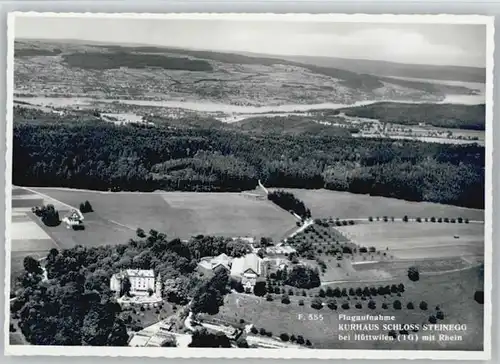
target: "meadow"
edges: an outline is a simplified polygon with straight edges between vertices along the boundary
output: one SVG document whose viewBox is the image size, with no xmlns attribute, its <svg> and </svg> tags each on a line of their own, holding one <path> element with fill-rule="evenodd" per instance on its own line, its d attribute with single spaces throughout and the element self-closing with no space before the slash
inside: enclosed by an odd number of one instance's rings
<svg viewBox="0 0 500 364">
<path fill-rule="evenodd" d="M 166 233 L 170 237 L 189 238 L 197 234 L 234 237 L 239 236 L 270 237 L 278 240 L 296 223 L 293 217 L 267 200 L 259 201 L 238 193 L 201 193 L 179 192 L 137 193 L 109 193 L 51 188 L 36 188 L 35 190 L 72 206 L 78 206 L 82 202 L 88 200 L 95 211 L 85 216 L 86 233 L 77 232 L 73 235 L 88 235 L 96 233 L 97 243 L 103 244 L 109 236 L 118 242 L 126 242 L 128 235 L 139 227 L 147 231 L 151 229 Z"/>
<path fill-rule="evenodd" d="M 300 189 L 285 189 L 304 202 L 311 211 L 313 218 L 336 217 L 343 219 L 367 218 L 371 216 L 375 217 L 390 216 L 401 218 L 405 215 L 412 217 L 443 217 L 455 218 L 460 217 L 472 220 L 484 221 L 484 210 L 465 208 L 450 205 L 446 205 L 426 202 L 412 202 L 398 199 L 365 195 L 355 194 L 344 192 L 331 191 L 323 189 L 312 190 Z"/>
<path fill-rule="evenodd" d="M 411 222 L 407 223 L 401 222 L 373 223 L 338 227 L 337 229 L 345 233 L 351 240 L 357 244 L 368 247 L 372 246 L 381 251 L 388 250 L 395 258 L 406 259 L 413 259 L 466 256 L 484 256 L 484 224 L 476 223 L 463 224 L 455 223 L 421 223 Z"/>
<path fill-rule="evenodd" d="M 475 290 L 482 289 L 482 279 L 476 268 L 430 277 L 422 276 L 419 281 L 413 282 L 404 277 L 396 281 L 379 281 L 376 285 L 404 283 L 405 291 L 399 296 L 395 294 L 383 296 L 375 296 L 371 298 L 376 304 L 376 308 L 370 310 L 367 306 L 368 302 L 357 297 L 335 298 L 339 307 L 335 311 L 326 306 L 318 310 L 310 306 L 310 298 L 304 298 L 305 305 L 300 307 L 296 296 L 290 297 L 291 301 L 288 305 L 281 303 L 279 299 L 269 302 L 264 298 L 233 293 L 226 296 L 224 305 L 215 317 L 223 322 L 232 323 L 238 322 L 242 319 L 246 322 L 271 332 L 275 337 L 283 333 L 301 335 L 310 340 L 315 348 L 370 349 L 390 349 L 396 347 L 400 350 L 482 350 L 483 307 L 473 299 Z M 389 333 L 383 330 L 351 332 L 351 340 L 339 341 L 338 334 L 347 334 L 339 329 L 339 324 L 350 323 L 346 321 L 340 321 L 339 314 L 356 315 L 370 314 L 375 315 L 381 314 L 395 316 L 395 321 L 377 323 L 418 324 L 429 323 L 429 317 L 436 314 L 438 305 L 445 317 L 437 322 L 445 324 L 467 324 L 467 330 L 460 333 L 463 341 L 447 342 L 440 341 L 426 342 L 421 341 L 415 342 L 353 341 L 353 332 L 368 334 Z M 340 288 L 351 288 L 363 287 L 368 284 L 351 282 L 334 285 Z M 311 320 L 303 319 L 309 314 L 322 314 L 323 320 Z M 396 299 L 403 304 L 403 309 L 396 309 L 393 304 Z M 419 305 L 422 300 L 428 304 L 427 310 L 422 310 Z M 340 305 L 345 302 L 349 302 L 350 308 L 345 310 Z M 409 302 L 413 303 L 415 309 L 405 309 Z M 362 308 L 356 308 L 355 303 L 360 303 Z M 382 308 L 383 303 L 387 303 L 387 309 Z M 324 298 L 322 300 L 325 304 L 328 299 Z M 369 323 L 367 320 L 358 323 Z"/>
</svg>

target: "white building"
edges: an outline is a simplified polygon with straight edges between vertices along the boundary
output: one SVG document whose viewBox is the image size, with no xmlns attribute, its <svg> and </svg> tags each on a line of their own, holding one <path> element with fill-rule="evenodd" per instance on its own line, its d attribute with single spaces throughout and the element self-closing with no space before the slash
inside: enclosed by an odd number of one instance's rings
<svg viewBox="0 0 500 364">
<path fill-rule="evenodd" d="M 111 277 L 110 284 L 110 289 L 118 294 L 121 292 L 124 279 L 128 277 L 131 286 L 130 289 L 130 294 L 134 296 L 145 296 L 149 295 L 149 291 L 151 290 L 159 296 L 161 297 L 161 289 L 160 285 L 155 285 L 155 278 L 153 270 L 127 269 L 115 274 Z"/>
<path fill-rule="evenodd" d="M 241 278 L 243 286 L 247 291 L 252 289 L 255 284 L 257 279 L 263 274 L 263 260 L 258 255 L 254 253 L 250 253 L 242 257 L 233 259 L 231 270 L 231 276 Z"/>
<path fill-rule="evenodd" d="M 266 248 L 266 252 L 269 254 L 282 255 L 294 253 L 296 252 L 296 249 L 292 247 L 289 245 L 284 245 L 280 244 L 275 246 L 269 247 Z"/>
<path fill-rule="evenodd" d="M 255 237 L 247 236 L 243 236 L 239 237 L 232 237 L 232 240 L 235 241 L 241 241 L 245 242 L 249 244 L 251 244 L 255 243 L 256 239 Z"/>
<path fill-rule="evenodd" d="M 199 264 L 199 266 L 205 269 L 214 271 L 218 268 L 223 268 L 229 271 L 230 271 L 232 263 L 232 258 L 228 256 L 224 253 L 223 253 L 218 256 L 211 258 L 202 259 L 198 264 Z"/>
</svg>

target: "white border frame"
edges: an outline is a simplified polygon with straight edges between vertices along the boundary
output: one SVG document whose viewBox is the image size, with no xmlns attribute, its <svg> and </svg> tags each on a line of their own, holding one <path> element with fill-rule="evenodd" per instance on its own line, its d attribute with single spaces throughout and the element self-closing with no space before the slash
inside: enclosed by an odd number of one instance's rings
<svg viewBox="0 0 500 364">
<path fill-rule="evenodd" d="M 494 46 L 494 17 L 481 15 L 450 15 L 446 14 L 432 15 L 375 14 L 310 14 L 204 13 L 171 13 L 167 14 L 143 13 L 65 13 L 43 12 L 16 12 L 7 13 L 7 101 L 5 197 L 6 204 L 5 255 L 5 272 L 4 299 L 5 305 L 4 340 L 5 354 L 23 356 L 86 356 L 190 358 L 255 358 L 298 359 L 410 359 L 491 360 L 492 305 L 492 238 L 493 234 L 492 209 L 493 191 L 492 187 L 493 151 L 493 88 Z M 329 349 L 288 349 L 284 350 L 270 349 L 241 349 L 197 348 L 181 349 L 145 347 L 102 347 L 26 346 L 10 345 L 9 339 L 11 242 L 10 235 L 11 216 L 12 162 L 13 123 L 14 63 L 15 18 L 19 16 L 26 17 L 48 17 L 113 18 L 129 19 L 138 17 L 150 19 L 175 19 L 260 20 L 275 20 L 301 22 L 311 21 L 324 22 L 369 22 L 374 23 L 481 24 L 486 25 L 486 81 L 485 176 L 485 220 L 484 291 L 485 295 L 482 351 L 397 350 Z"/>
</svg>

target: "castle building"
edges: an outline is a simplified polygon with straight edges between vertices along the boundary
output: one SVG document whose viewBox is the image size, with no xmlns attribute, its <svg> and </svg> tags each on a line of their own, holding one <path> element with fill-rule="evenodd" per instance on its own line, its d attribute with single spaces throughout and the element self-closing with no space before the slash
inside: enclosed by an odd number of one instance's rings
<svg viewBox="0 0 500 364">
<path fill-rule="evenodd" d="M 122 290 L 125 278 L 128 278 L 130 282 L 130 295 L 135 296 L 145 296 L 149 295 L 150 291 L 157 294 L 158 297 L 161 297 L 161 282 L 160 275 L 158 275 L 159 278 L 155 285 L 155 278 L 153 270 L 127 269 L 115 274 L 111 277 L 110 284 L 110 289 L 119 295 Z"/>
</svg>

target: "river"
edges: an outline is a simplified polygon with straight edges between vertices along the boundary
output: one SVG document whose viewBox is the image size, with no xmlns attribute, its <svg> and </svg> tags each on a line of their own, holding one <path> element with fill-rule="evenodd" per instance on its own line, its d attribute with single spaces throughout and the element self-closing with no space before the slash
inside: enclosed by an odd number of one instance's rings
<svg viewBox="0 0 500 364">
<path fill-rule="evenodd" d="M 466 104 L 470 105 L 484 103 L 485 99 L 484 95 L 447 95 L 443 101 L 434 102 L 430 101 L 378 100 L 361 101 L 350 104 L 327 103 L 313 104 L 293 104 L 262 106 L 248 106 L 225 104 L 220 103 L 199 101 L 165 100 L 136 100 L 116 99 L 94 98 L 62 97 L 47 97 L 39 96 L 31 97 L 23 96 L 15 97 L 16 101 L 26 102 L 34 105 L 59 108 L 64 107 L 91 107 L 97 104 L 115 103 L 134 106 L 156 107 L 176 109 L 184 109 L 198 112 L 254 115 L 268 113 L 275 113 L 277 117 L 281 113 L 286 113 L 303 112 L 326 109 L 332 110 L 349 107 L 368 105 L 382 101 L 387 102 L 410 103 L 418 104 L 421 103 L 432 103 L 441 104 L 445 103 L 462 104 Z"/>
</svg>

